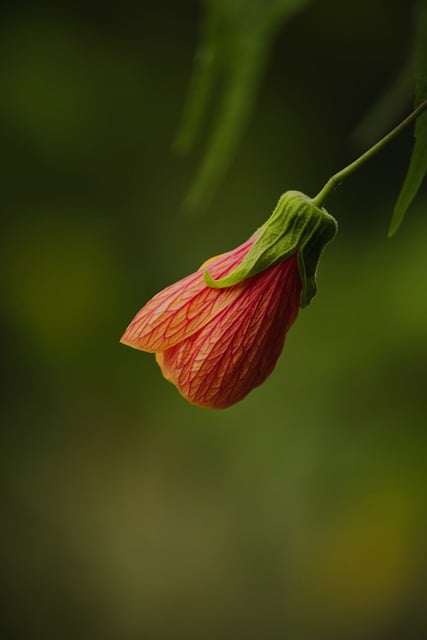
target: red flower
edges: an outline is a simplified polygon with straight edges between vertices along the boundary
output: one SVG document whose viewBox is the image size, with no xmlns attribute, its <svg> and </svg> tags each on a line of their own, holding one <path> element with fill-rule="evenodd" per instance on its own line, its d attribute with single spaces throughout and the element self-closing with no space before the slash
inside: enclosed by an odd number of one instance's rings
<svg viewBox="0 0 427 640">
<path fill-rule="evenodd" d="M 188 401 L 199 406 L 218 409 L 227 407 L 241 400 L 254 388 L 262 383 L 272 372 L 283 347 L 287 332 L 296 318 L 300 304 L 301 284 L 296 253 L 259 273 L 227 288 L 212 288 L 204 282 L 204 272 L 207 265 L 212 278 L 220 279 L 239 266 L 256 240 L 252 238 L 234 250 L 210 260 L 197 271 L 160 292 L 140 310 L 123 335 L 121 342 L 135 348 L 154 353 L 165 378 L 171 381 Z"/>
</svg>

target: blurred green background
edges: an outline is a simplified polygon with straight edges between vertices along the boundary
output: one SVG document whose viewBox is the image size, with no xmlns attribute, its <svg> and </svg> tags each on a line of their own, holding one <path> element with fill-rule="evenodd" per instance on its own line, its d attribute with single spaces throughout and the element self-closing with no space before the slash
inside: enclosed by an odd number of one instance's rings
<svg viewBox="0 0 427 640">
<path fill-rule="evenodd" d="M 336 192 L 326 205 L 340 222 L 340 236 L 326 251 L 320 265 L 319 294 L 291 329 L 282 357 L 272 377 L 239 405 L 219 413 L 189 406 L 161 376 L 153 357 L 121 346 L 118 339 L 137 310 L 158 290 L 194 270 L 205 259 L 240 244 L 266 219 L 283 190 L 298 189 L 314 196 L 329 176 L 362 151 L 352 135 L 365 114 L 393 81 L 410 55 L 413 32 L 412 3 L 406 0 L 314 1 L 278 32 L 251 117 L 226 176 L 211 203 L 190 215 L 181 207 L 209 135 L 209 121 L 194 153 L 182 159 L 170 151 L 184 105 L 203 8 L 191 0 L 124 3 L 118 5 L 84 2 L 4 4 L 0 15 L 0 100 L 2 227 L 0 256 L 3 383 L 1 468 L 2 486 L 0 637 L 7 639 L 200 640 L 241 638 L 305 640 L 418 639 L 427 635 L 427 465 L 426 396 L 427 363 L 427 195 L 424 187 L 398 235 L 387 241 L 386 229 L 412 151 L 409 131 Z M 399 117 L 412 108 L 410 95 L 403 97 Z"/>
</svg>

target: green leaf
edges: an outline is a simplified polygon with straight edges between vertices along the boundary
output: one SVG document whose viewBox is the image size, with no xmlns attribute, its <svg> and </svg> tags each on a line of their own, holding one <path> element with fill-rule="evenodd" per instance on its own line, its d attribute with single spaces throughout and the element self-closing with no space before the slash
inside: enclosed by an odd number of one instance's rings
<svg viewBox="0 0 427 640">
<path fill-rule="evenodd" d="M 310 0 L 221 0 L 205 0 L 205 20 L 202 26 L 202 41 L 196 56 L 193 76 L 190 85 L 190 90 L 180 127 L 175 142 L 175 147 L 178 151 L 187 152 L 192 148 L 217 81 L 221 84 L 215 97 L 218 107 L 205 152 L 186 202 L 188 208 L 193 209 L 208 201 L 218 186 L 230 164 L 250 117 L 272 44 L 280 27 L 298 11 L 305 7 Z"/>
<path fill-rule="evenodd" d="M 394 210 L 389 229 L 389 236 L 393 235 L 399 227 L 409 207 L 416 195 L 427 173 L 427 112 L 424 112 L 417 120 L 415 127 L 415 143 L 408 171 Z M 420 0 L 419 6 L 418 27 L 415 46 L 415 76 L 416 80 L 415 97 L 416 106 L 427 99 L 427 0 Z"/>
</svg>

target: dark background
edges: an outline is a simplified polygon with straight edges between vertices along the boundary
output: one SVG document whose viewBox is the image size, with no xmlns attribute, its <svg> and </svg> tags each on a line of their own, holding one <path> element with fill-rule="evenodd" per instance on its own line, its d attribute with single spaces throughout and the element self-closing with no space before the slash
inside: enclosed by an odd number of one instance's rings
<svg viewBox="0 0 427 640">
<path fill-rule="evenodd" d="M 0 635 L 1 639 L 204 640 L 223 638 L 408 640 L 426 636 L 426 479 L 427 234 L 426 189 L 418 197 L 398 235 L 388 241 L 385 231 L 411 154 L 411 132 L 406 132 L 332 196 L 326 206 L 339 220 L 340 236 L 325 252 L 319 270 L 319 294 L 292 327 L 282 358 L 270 380 L 229 411 L 217 412 L 190 407 L 162 377 L 152 356 L 121 346 L 118 340 L 134 313 L 158 290 L 197 268 L 205 259 L 240 244 L 267 218 L 282 191 L 296 188 L 314 196 L 329 176 L 362 151 L 352 135 L 370 107 L 395 79 L 411 53 L 414 9 L 407 0 L 349 1 L 318 0 L 284 26 L 275 43 L 253 113 L 231 167 L 210 205 L 188 215 L 181 205 L 203 150 L 203 138 L 190 158 L 178 158 L 171 150 L 187 91 L 202 9 L 197 2 L 160 1 L 107 5 L 91 2 L 3 4 L 0 23 L 1 247 L 2 408 L 0 566 Z M 403 96 L 400 117 L 411 109 L 411 95 Z"/>
</svg>

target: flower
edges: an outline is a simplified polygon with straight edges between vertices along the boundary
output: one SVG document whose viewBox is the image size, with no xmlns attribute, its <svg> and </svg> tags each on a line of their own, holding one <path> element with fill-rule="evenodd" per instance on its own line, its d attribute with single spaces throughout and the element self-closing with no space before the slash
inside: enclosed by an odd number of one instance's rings
<svg viewBox="0 0 427 640">
<path fill-rule="evenodd" d="M 325 245 L 336 236 L 337 226 L 336 220 L 304 194 L 296 191 L 288 191 L 282 195 L 272 215 L 248 241 L 230 252 L 211 259 L 202 265 L 199 270 L 160 292 L 140 310 L 123 335 L 121 342 L 137 349 L 154 353 L 165 378 L 172 382 L 186 399 L 195 405 L 217 409 L 229 407 L 242 399 L 271 374 L 282 350 L 287 332 L 296 318 L 299 308 L 307 306 L 317 291 L 316 272 L 319 259 Z"/>
<path fill-rule="evenodd" d="M 262 383 L 272 372 L 283 347 L 287 332 L 297 316 L 300 302 L 301 285 L 296 254 L 237 284 L 226 288 L 212 288 L 205 283 L 204 272 L 208 265 L 211 277 L 223 278 L 241 264 L 256 240 L 252 238 L 232 251 L 212 259 L 202 265 L 199 270 L 161 291 L 140 310 L 123 335 L 121 342 L 137 349 L 154 353 L 165 378 L 172 382 L 183 396 L 192 404 L 217 409 L 226 408 L 241 400 L 254 388 Z"/>
</svg>

